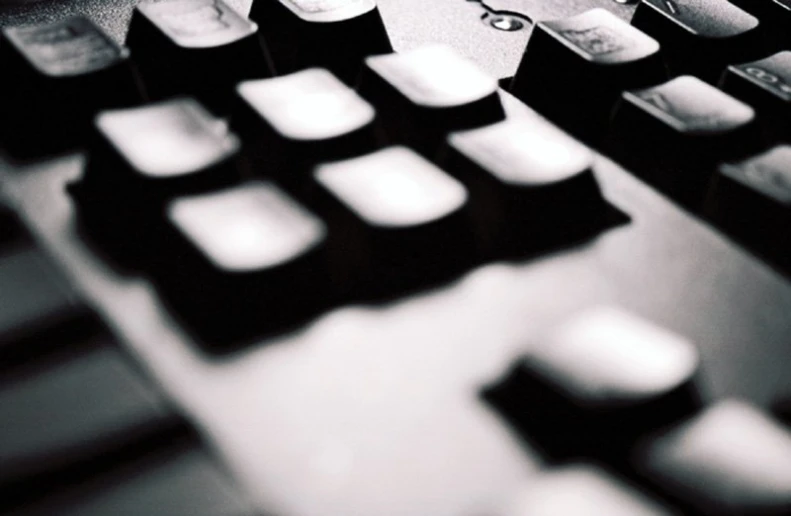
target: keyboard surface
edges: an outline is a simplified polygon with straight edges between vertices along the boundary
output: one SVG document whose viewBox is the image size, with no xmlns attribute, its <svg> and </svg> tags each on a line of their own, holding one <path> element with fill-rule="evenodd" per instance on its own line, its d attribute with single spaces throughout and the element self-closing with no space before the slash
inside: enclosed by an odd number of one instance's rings
<svg viewBox="0 0 791 516">
<path fill-rule="evenodd" d="M 504 514 L 506 505 L 545 467 L 545 457 L 525 442 L 481 397 L 481 388 L 497 379 L 542 333 L 588 307 L 614 304 L 688 338 L 700 352 L 700 389 L 704 404 L 735 397 L 763 408 L 791 395 L 791 287 L 788 277 L 604 156 L 595 157 L 594 172 L 607 201 L 630 218 L 580 244 L 521 260 L 503 260 L 479 266 L 454 281 L 385 303 L 336 307 L 289 332 L 267 337 L 233 352 L 218 354 L 203 350 L 174 319 L 148 280 L 119 272 L 90 247 L 78 229 L 74 206 L 65 186 L 83 174 L 85 154 L 76 153 L 24 163 L 0 156 L 2 187 L 37 240 L 160 389 L 191 422 L 263 514 L 326 515 L 450 515 Z M 437 42 L 448 44 L 497 79 L 515 75 L 534 21 L 561 19 L 601 6 L 628 22 L 636 8 L 607 0 L 544 1 L 524 0 L 382 0 L 377 2 L 394 50 L 402 52 Z M 77 12 L 88 15 L 119 42 L 123 42 L 135 2 L 122 0 L 83 0 L 0 5 L 0 24 L 46 23 Z M 511 32 L 494 29 L 482 15 L 496 12 L 518 13 L 526 28 Z M 513 119 L 535 115 L 506 97 L 506 113 Z M 229 0 L 230 5 L 248 14 L 250 1 Z"/>
</svg>

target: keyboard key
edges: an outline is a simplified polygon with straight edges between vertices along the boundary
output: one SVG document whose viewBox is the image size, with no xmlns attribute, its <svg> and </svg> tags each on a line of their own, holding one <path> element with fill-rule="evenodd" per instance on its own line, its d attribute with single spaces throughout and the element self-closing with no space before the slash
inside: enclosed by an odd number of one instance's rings
<svg viewBox="0 0 791 516">
<path fill-rule="evenodd" d="M 657 516 L 673 514 L 629 485 L 595 465 L 574 463 L 540 473 L 531 477 L 527 486 L 521 490 L 511 510 L 505 513 L 508 516 L 554 516 L 563 515 L 586 516 Z"/>
<path fill-rule="evenodd" d="M 698 208 L 717 163 L 746 156 L 760 148 L 761 144 L 752 108 L 694 77 L 682 76 L 656 87 L 624 93 L 614 118 L 614 132 L 616 143 L 612 152 L 640 177 L 688 207 Z"/>
<path fill-rule="evenodd" d="M 351 279 L 349 289 L 360 287 L 362 296 L 387 297 L 450 278 L 470 264 L 473 251 L 467 209 L 468 194 L 464 186 L 413 151 L 404 147 L 390 147 L 371 154 L 316 167 L 315 178 L 327 193 L 319 203 L 337 238 L 332 242 L 339 252 L 342 271 L 332 276 Z"/>
<path fill-rule="evenodd" d="M 602 227 L 607 205 L 603 200 L 592 170 L 593 154 L 589 149 L 537 115 L 530 118 L 516 118 L 476 129 L 451 134 L 441 162 L 473 192 L 471 203 L 477 237 L 489 257 L 499 257 L 544 251 L 554 245 L 571 243 Z"/>
<path fill-rule="evenodd" d="M 170 409 L 162 397 L 127 364 L 115 348 L 104 342 L 92 350 L 0 385 L 0 410 L 4 415 L 4 424 L 0 426 L 0 490 L 3 500 L 39 493 L 48 484 L 58 484 L 60 480 L 86 474 L 90 470 L 100 472 L 131 447 L 172 437 L 184 431 L 184 423 Z"/>
<path fill-rule="evenodd" d="M 734 4 L 755 16 L 760 20 L 761 25 L 764 29 L 764 36 L 772 49 L 777 50 L 785 48 L 791 48 L 791 33 L 787 30 L 791 23 L 791 1 L 787 0 L 730 0 Z"/>
<path fill-rule="evenodd" d="M 83 483 L 55 496 L 47 497 L 10 514 L 20 516 L 48 515 L 71 516 L 171 516 L 178 515 L 201 516 L 252 516 L 256 513 L 240 492 L 235 488 L 223 469 L 214 463 L 207 453 L 197 448 L 180 445 L 168 453 L 148 454 L 131 464 L 105 472 L 104 478 Z"/>
<path fill-rule="evenodd" d="M 774 141 L 791 141 L 791 51 L 783 51 L 766 58 L 757 61 L 736 65 L 729 66 L 722 80 L 722 88 L 731 95 L 751 105 L 756 110 L 767 133 L 766 137 Z"/>
<path fill-rule="evenodd" d="M 92 116 L 100 109 L 132 105 L 143 101 L 137 77 L 130 64 L 128 50 L 119 46 L 88 19 L 82 16 L 73 16 L 50 24 L 4 28 L 0 45 L 0 58 L 7 77 L 14 78 L 4 82 L 3 118 L 5 119 L 3 137 L 9 151 L 22 156 L 35 156 L 43 153 L 60 151 L 69 146 L 81 144 L 80 139 L 88 129 Z"/>
<path fill-rule="evenodd" d="M 296 186 L 304 186 L 306 174 L 319 162 L 345 158 L 371 151 L 383 144 L 383 139 L 374 108 L 326 69 L 312 68 L 277 78 L 243 82 L 236 88 L 240 99 L 234 112 L 233 125 L 248 144 L 245 150 L 246 155 L 251 156 L 256 171 L 278 178 L 281 182 Z"/>
<path fill-rule="evenodd" d="M 260 36 L 257 25 L 243 17 L 221 0 L 166 0 L 139 3 L 134 12 L 127 40 L 152 98 L 159 99 L 178 94 L 195 96 L 216 112 L 224 112 L 232 98 L 234 84 L 242 80 L 272 76 L 272 68 L 268 53 Z"/>
<path fill-rule="evenodd" d="M 96 330 L 96 321 L 92 312 L 79 298 L 77 294 L 55 270 L 53 265 L 36 250 L 19 248 L 8 251 L 0 257 L 0 352 L 0 363 L 4 368 L 19 360 L 34 356 L 46 348 L 65 347 Z"/>
<path fill-rule="evenodd" d="M 275 68 L 278 74 L 284 74 L 311 67 L 327 68 L 349 85 L 354 85 L 363 59 L 368 55 L 392 52 L 392 48 L 375 0 L 334 0 L 329 2 L 321 0 L 268 0 L 253 2 L 250 17 L 260 25 L 272 54 Z"/>
<path fill-rule="evenodd" d="M 164 256 L 154 273 L 164 295 L 190 329 L 210 347 L 230 346 L 254 335 L 283 330 L 313 315 L 326 301 L 326 229 L 324 223 L 290 198 L 272 183 L 264 181 L 250 181 L 237 186 L 214 192 L 176 198 L 166 206 L 167 243 L 169 252 Z"/>
<path fill-rule="evenodd" d="M 605 132 L 613 106 L 623 90 L 654 85 L 668 79 L 659 51 L 659 43 L 606 10 L 598 8 L 569 18 L 537 23 L 510 88 L 513 94 L 576 136 L 590 143 L 597 143 Z"/>
<path fill-rule="evenodd" d="M 791 266 L 787 235 L 791 225 L 791 146 L 782 145 L 743 161 L 720 166 L 711 187 L 704 212 L 715 225 L 746 245 L 755 252 L 783 268 Z"/>
<path fill-rule="evenodd" d="M 700 401 L 694 382 L 699 363 L 697 351 L 688 340 L 623 311 L 610 308 L 599 308 L 579 315 L 557 329 L 536 345 L 496 384 L 485 391 L 486 397 L 523 431 L 526 438 L 553 458 L 591 456 L 617 461 L 623 458 L 627 446 L 640 436 L 689 414 L 699 407 Z"/>
<path fill-rule="evenodd" d="M 658 40 L 661 45 L 672 75 L 694 75 L 710 83 L 716 83 L 727 65 L 750 61 L 766 54 L 758 19 L 725 0 L 642 0 L 635 11 L 632 21 L 633 25 Z"/>
<path fill-rule="evenodd" d="M 118 257 L 129 256 L 128 263 L 143 259 L 147 248 L 158 249 L 150 227 L 153 219 L 159 219 L 162 202 L 175 196 L 204 191 L 235 183 L 242 177 L 237 162 L 240 146 L 239 140 L 229 131 L 225 122 L 212 116 L 199 104 L 190 98 L 179 98 L 135 108 L 102 112 L 97 118 L 92 150 L 83 179 L 71 188 L 85 227 L 97 242 L 102 243 L 111 254 Z"/>
<path fill-rule="evenodd" d="M 390 137 L 395 141 L 407 144 L 428 154 L 434 152 L 448 131 L 480 126 L 502 120 L 505 116 L 497 91 L 497 82 L 471 62 L 459 55 L 451 48 L 440 45 L 428 45 L 407 52 L 369 57 L 366 61 L 359 89 L 360 93 L 375 105 L 381 113 Z"/>
<path fill-rule="evenodd" d="M 725 400 L 707 408 L 704 412 L 660 433 L 637 448 L 633 461 L 638 472 L 653 485 L 686 506 L 683 513 L 724 516 L 737 515 L 741 516 L 790 514 L 791 508 L 791 433 L 754 407 L 740 401 Z"/>
</svg>

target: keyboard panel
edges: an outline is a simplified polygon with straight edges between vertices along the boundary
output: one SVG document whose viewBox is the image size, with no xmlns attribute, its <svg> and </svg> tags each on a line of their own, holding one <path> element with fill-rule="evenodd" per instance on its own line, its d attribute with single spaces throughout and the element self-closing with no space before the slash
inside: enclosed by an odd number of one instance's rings
<svg viewBox="0 0 791 516">
<path fill-rule="evenodd" d="M 777 397 L 791 395 L 787 364 L 791 362 L 791 287 L 786 279 L 604 157 L 596 158 L 595 173 L 608 200 L 632 219 L 586 243 L 529 260 L 495 263 L 478 268 L 453 283 L 382 305 L 339 307 L 292 333 L 270 338 L 235 353 L 217 356 L 202 352 L 165 311 L 149 282 L 114 270 L 79 236 L 73 208 L 63 188 L 81 174 L 85 159 L 76 154 L 23 166 L 0 160 L 1 180 L 36 235 L 143 366 L 195 423 L 264 512 L 304 516 L 334 514 L 415 515 L 498 514 L 543 462 L 479 396 L 480 389 L 503 372 L 527 348 L 530 337 L 584 309 L 602 303 L 618 305 L 693 340 L 701 355 L 703 400 L 737 396 L 767 408 Z M 447 42 L 497 77 L 512 76 L 530 31 L 501 32 L 482 23 L 480 3 L 461 0 L 381 0 L 379 5 L 394 48 L 404 50 L 434 41 Z M 33 8 L 32 21 L 51 20 L 65 12 L 87 12 L 116 38 L 122 38 L 132 1 L 84 1 L 9 8 L 1 22 L 17 23 Z M 577 14 L 593 7 L 604 7 L 628 19 L 632 8 L 601 0 L 543 3 L 487 0 L 489 8 L 527 13 L 533 19 L 549 19 Z M 518 105 L 506 102 L 509 117 L 534 116 Z M 249 2 L 227 2 L 247 10 Z"/>
</svg>

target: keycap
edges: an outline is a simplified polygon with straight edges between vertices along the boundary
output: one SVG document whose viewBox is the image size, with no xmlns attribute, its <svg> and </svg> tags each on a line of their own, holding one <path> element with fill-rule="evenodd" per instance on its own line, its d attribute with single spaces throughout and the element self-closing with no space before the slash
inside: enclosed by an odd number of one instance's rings
<svg viewBox="0 0 791 516">
<path fill-rule="evenodd" d="M 622 90 L 655 85 L 668 78 L 660 53 L 659 43 L 606 10 L 597 8 L 569 18 L 537 23 L 510 87 L 510 92 L 573 134 L 592 144 L 596 144 L 605 133 L 611 111 Z"/>
<path fill-rule="evenodd" d="M 791 1 L 787 0 L 732 0 L 732 3 L 743 9 L 758 18 L 764 30 L 764 37 L 772 49 L 777 50 L 785 48 L 791 48 L 791 36 L 787 29 L 791 20 Z"/>
<path fill-rule="evenodd" d="M 465 184 L 473 194 L 470 201 L 477 237 L 489 257 L 516 256 L 543 251 L 554 245 L 573 242 L 602 227 L 607 209 L 592 170 L 594 153 L 540 116 L 514 118 L 484 127 L 450 134 L 441 163 Z"/>
<path fill-rule="evenodd" d="M 126 41 L 134 55 L 150 96 L 156 100 L 179 94 L 195 96 L 217 113 L 225 113 L 232 98 L 234 85 L 242 80 L 272 76 L 271 61 L 256 24 L 243 17 L 222 0 L 167 0 L 139 3 L 134 11 Z"/>
<path fill-rule="evenodd" d="M 24 498 L 28 494 L 44 491 L 48 485 L 57 484 L 62 480 L 86 474 L 90 470 L 100 472 L 133 447 L 138 451 L 147 443 L 164 442 L 185 431 L 183 421 L 174 413 L 160 394 L 128 364 L 112 343 L 103 342 L 89 351 L 55 363 L 48 367 L 0 384 L 0 410 L 4 415 L 4 423 L 0 427 L 0 490 L 3 500 Z"/>
<path fill-rule="evenodd" d="M 521 430 L 526 439 L 554 459 L 585 457 L 597 457 L 618 463 L 638 437 L 694 412 L 701 404 L 694 380 L 700 364 L 696 349 L 687 339 L 620 309 L 599 306 L 582 313 L 567 321 L 538 342 L 496 383 L 486 388 L 484 396 Z"/>
<path fill-rule="evenodd" d="M 338 265 L 342 271 L 333 276 L 351 279 L 349 289 L 361 297 L 386 298 L 448 279 L 470 264 L 473 251 L 467 208 L 468 194 L 464 186 L 415 152 L 405 147 L 395 146 L 346 160 L 320 165 L 313 174 L 326 195 L 316 202 L 337 238 L 330 244 L 339 249 Z"/>
<path fill-rule="evenodd" d="M 326 244 L 327 230 L 323 222 L 269 181 L 253 180 L 239 185 L 207 193 L 178 197 L 166 204 L 165 217 L 167 249 L 154 275 L 162 293 L 185 324 L 207 348 L 226 349 L 252 336 L 281 331 L 313 315 L 327 300 Z"/>
<path fill-rule="evenodd" d="M 758 254 L 783 268 L 791 266 L 787 236 L 791 225 L 791 146 L 781 145 L 740 162 L 721 165 L 714 178 L 706 202 L 704 213 L 716 226 L 741 242 Z"/>
<path fill-rule="evenodd" d="M 260 25 L 273 58 L 274 66 L 278 74 L 287 74 L 304 68 L 317 67 L 327 68 L 349 85 L 354 85 L 363 59 L 370 55 L 392 52 L 392 48 L 375 0 L 336 0 L 329 2 L 321 0 L 267 0 L 254 2 L 249 16 Z"/>
<path fill-rule="evenodd" d="M 93 238 L 115 257 L 129 264 L 145 259 L 147 249 L 156 250 L 158 245 L 151 227 L 154 220 L 159 220 L 162 203 L 175 196 L 204 191 L 236 183 L 241 178 L 242 170 L 238 162 L 240 143 L 224 121 L 216 118 L 192 98 L 178 98 L 135 108 L 102 112 L 96 119 L 90 154 L 83 179 L 71 188 L 83 226 Z"/>
<path fill-rule="evenodd" d="M 21 156 L 33 156 L 62 150 L 70 146 L 82 144 L 81 138 L 88 129 L 92 116 L 101 109 L 134 105 L 143 100 L 137 77 L 130 63 L 128 50 L 118 45 L 87 18 L 82 16 L 72 16 L 49 24 L 3 28 L 0 43 L 0 55 L 5 77 L 14 79 L 4 81 L 4 99 L 1 111 L 5 121 L 2 138 L 8 150 Z"/>
<path fill-rule="evenodd" d="M 97 324 L 95 317 L 68 282 L 56 272 L 55 266 L 38 251 L 25 247 L 15 247 L 4 252 L 0 257 L 0 341 L 0 367 L 4 368 L 23 359 L 34 356 L 43 350 L 68 346 L 95 330 Z"/>
<path fill-rule="evenodd" d="M 429 154 L 435 151 L 447 131 L 481 126 L 502 120 L 505 116 L 497 91 L 497 81 L 449 47 L 442 45 L 427 45 L 405 52 L 374 56 L 366 59 L 358 90 L 366 98 L 381 112 L 389 135 L 393 141 L 403 143 Z"/>
<path fill-rule="evenodd" d="M 791 77 L 791 51 L 783 51 L 757 61 L 729 66 L 722 79 L 721 86 L 724 91 L 752 106 L 760 117 L 767 139 L 774 141 L 791 141 Z"/>
<path fill-rule="evenodd" d="M 726 0 L 642 0 L 636 9 L 631 23 L 661 43 L 671 75 L 693 75 L 713 84 L 717 81 L 727 65 L 745 62 L 759 58 L 767 53 L 757 19 Z"/>
<path fill-rule="evenodd" d="M 632 486 L 598 466 L 588 463 L 574 463 L 547 470 L 531 477 L 525 487 L 521 489 L 505 516 L 551 516 L 564 515 L 587 516 L 656 516 L 673 514 L 655 500 L 640 492 Z"/>
<path fill-rule="evenodd" d="M 724 516 L 737 515 L 741 516 L 789 514 L 791 510 L 791 432 L 748 403 L 727 398 L 710 406 L 701 413 L 658 433 L 636 448 L 633 457 L 634 466 L 641 476 L 665 495 L 675 499 L 684 506 L 684 514 L 698 514 Z"/>
<path fill-rule="evenodd" d="M 250 158 L 256 171 L 297 187 L 303 186 L 311 168 L 320 162 L 341 159 L 369 152 L 383 145 L 384 139 L 374 108 L 326 69 L 312 68 L 275 78 L 243 82 L 237 86 L 238 100 L 231 123 L 247 144 L 245 154 Z"/>
<path fill-rule="evenodd" d="M 221 467 L 214 462 L 207 452 L 194 445 L 188 446 L 179 444 L 166 452 L 150 453 L 133 462 L 103 473 L 103 478 L 89 480 L 73 486 L 61 493 L 41 498 L 32 504 L 23 506 L 9 514 L 19 516 L 33 516 L 57 514 L 61 516 L 168 516 L 180 515 L 201 516 L 252 516 L 257 513 Z"/>
<path fill-rule="evenodd" d="M 762 145 L 755 121 L 755 113 L 752 108 L 694 77 L 682 76 L 655 87 L 624 93 L 614 116 L 613 127 L 616 142 L 612 151 L 617 158 L 643 179 L 682 204 L 694 209 L 698 208 L 717 163 L 744 157 L 760 149 Z"/>
</svg>

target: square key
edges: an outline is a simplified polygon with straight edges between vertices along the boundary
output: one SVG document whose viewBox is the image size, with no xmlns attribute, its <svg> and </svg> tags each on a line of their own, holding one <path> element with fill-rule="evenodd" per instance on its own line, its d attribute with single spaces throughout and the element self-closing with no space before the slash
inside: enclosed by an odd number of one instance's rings
<svg viewBox="0 0 791 516">
<path fill-rule="evenodd" d="M 737 400 L 724 400 L 709 407 L 701 413 L 646 440 L 637 448 L 633 456 L 633 463 L 639 474 L 655 486 L 687 507 L 686 513 L 693 512 L 714 516 L 784 515 L 791 513 L 791 432 L 755 407 Z"/>
<path fill-rule="evenodd" d="M 617 461 L 623 460 L 629 447 L 638 437 L 690 414 L 700 405 L 695 380 L 699 366 L 698 352 L 689 340 L 619 309 L 604 307 L 584 312 L 556 328 L 535 344 L 504 378 L 487 390 L 487 397 L 524 432 L 525 436 L 553 458 L 561 458 L 585 456 Z"/>
</svg>

